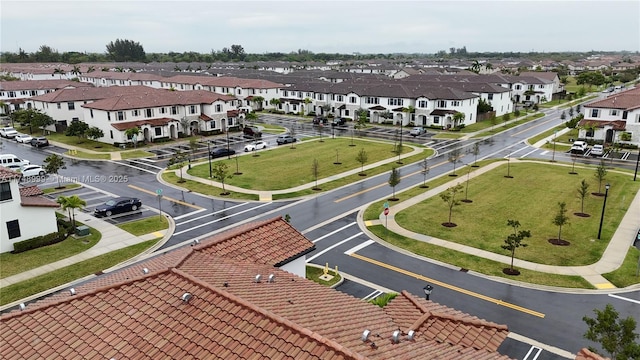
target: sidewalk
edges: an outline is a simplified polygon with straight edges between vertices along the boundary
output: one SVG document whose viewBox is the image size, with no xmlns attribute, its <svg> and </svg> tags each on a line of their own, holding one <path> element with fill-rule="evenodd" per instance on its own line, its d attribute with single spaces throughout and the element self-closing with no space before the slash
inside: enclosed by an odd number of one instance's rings
<svg viewBox="0 0 640 360">
<path fill-rule="evenodd" d="M 640 191 L 635 197 L 599 261 L 591 265 L 579 266 L 555 266 L 535 263 L 514 258 L 514 267 L 548 273 L 561 275 L 580 276 L 591 283 L 597 289 L 612 289 L 616 287 L 601 275 L 616 270 L 623 262 L 637 230 L 637 219 L 640 219 Z M 460 180 L 452 180 L 452 181 L 431 189 L 417 196 L 390 207 L 390 214 L 385 218 L 382 212 L 378 220 L 364 222 L 363 226 L 380 225 L 386 224 L 389 230 L 406 237 L 495 261 L 509 265 L 512 257 L 494 253 L 422 234 L 416 233 L 403 228 L 395 221 L 395 214 L 426 199 L 437 195 L 448 188 L 460 182 Z M 472 178 L 481 175 L 505 163 L 495 162 L 471 172 L 468 177 Z M 374 239 L 375 235 L 369 234 Z"/>
<path fill-rule="evenodd" d="M 133 245 L 146 241 L 162 237 L 161 241 L 153 247 L 149 249 L 139 256 L 153 251 L 169 239 L 173 233 L 175 228 L 175 223 L 169 218 L 169 228 L 167 229 L 140 236 L 135 236 L 123 230 L 116 226 L 94 217 L 87 213 L 78 211 L 76 214 L 76 220 L 99 231 L 102 235 L 98 243 L 89 249 L 70 257 L 23 272 L 15 275 L 0 279 L 0 289 L 50 272 L 82 261 Z"/>
</svg>

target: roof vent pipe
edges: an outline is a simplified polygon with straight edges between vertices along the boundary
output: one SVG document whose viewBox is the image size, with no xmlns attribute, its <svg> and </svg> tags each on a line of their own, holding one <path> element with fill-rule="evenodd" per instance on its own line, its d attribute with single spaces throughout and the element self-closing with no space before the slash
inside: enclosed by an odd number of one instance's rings
<svg viewBox="0 0 640 360">
<path fill-rule="evenodd" d="M 364 343 L 365 342 L 367 341 L 369 336 L 371 332 L 370 330 L 366 329 L 362 332 L 361 339 Z"/>
<path fill-rule="evenodd" d="M 187 292 L 182 295 L 182 301 L 186 303 L 190 302 L 189 301 L 192 297 L 193 296 L 189 293 Z"/>
<path fill-rule="evenodd" d="M 260 283 L 261 281 L 261 275 L 259 274 L 255 276 L 255 281 L 256 283 Z"/>
<path fill-rule="evenodd" d="M 392 342 L 395 344 L 399 343 L 399 339 L 401 334 L 401 331 L 399 330 L 395 330 L 392 334 Z"/>
<path fill-rule="evenodd" d="M 143 268 L 142 270 L 143 274 L 147 274 L 149 273 L 149 269 L 147 268 Z"/>
<path fill-rule="evenodd" d="M 19 306 L 19 307 L 21 311 L 25 310 L 26 307 L 24 303 L 20 303 Z"/>
<path fill-rule="evenodd" d="M 70 288 L 69 291 L 71 295 L 75 295 L 76 293 L 75 289 L 74 288 Z"/>
<path fill-rule="evenodd" d="M 413 330 L 409 330 L 407 334 L 407 341 L 408 339 L 410 341 L 414 339 L 415 335 L 415 331 Z"/>
<path fill-rule="evenodd" d="M 269 283 L 273 283 L 275 280 L 275 276 L 274 274 L 270 274 L 268 277 L 268 281 Z"/>
</svg>

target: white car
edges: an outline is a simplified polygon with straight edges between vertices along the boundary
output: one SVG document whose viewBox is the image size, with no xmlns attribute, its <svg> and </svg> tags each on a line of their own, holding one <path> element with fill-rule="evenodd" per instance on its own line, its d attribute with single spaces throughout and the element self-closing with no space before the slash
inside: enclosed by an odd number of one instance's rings
<svg viewBox="0 0 640 360">
<path fill-rule="evenodd" d="M 595 156 L 603 156 L 604 154 L 604 146 L 600 144 L 597 144 L 593 145 L 590 155 Z"/>
<path fill-rule="evenodd" d="M 588 145 L 586 142 L 582 141 L 575 141 L 572 146 L 570 150 L 570 152 L 576 154 L 574 153 L 583 154 L 588 150 Z"/>
<path fill-rule="evenodd" d="M 30 164 L 32 165 L 26 165 L 21 168 L 21 172 L 23 177 L 27 178 L 28 177 L 43 176 L 47 173 L 46 172 L 40 165 L 36 165 Z"/>
<path fill-rule="evenodd" d="M 15 141 L 19 143 L 23 143 L 27 144 L 31 142 L 32 136 L 27 134 L 19 134 L 15 136 Z"/>
<path fill-rule="evenodd" d="M 424 128 L 420 127 L 415 127 L 410 131 L 410 135 L 413 136 L 418 136 L 424 133 L 425 132 Z"/>
<path fill-rule="evenodd" d="M 14 137 L 18 135 L 18 132 L 12 127 L 5 127 L 0 129 L 0 136 L 13 139 Z"/>
<path fill-rule="evenodd" d="M 244 148 L 244 152 L 248 152 L 267 148 L 267 143 L 263 141 L 257 141 L 257 142 L 249 144 L 247 144 Z"/>
</svg>

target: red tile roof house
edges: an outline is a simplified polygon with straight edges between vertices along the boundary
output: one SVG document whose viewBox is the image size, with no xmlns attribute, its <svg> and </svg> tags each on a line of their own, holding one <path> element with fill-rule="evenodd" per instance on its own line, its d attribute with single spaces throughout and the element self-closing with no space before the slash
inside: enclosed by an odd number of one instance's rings
<svg viewBox="0 0 640 360">
<path fill-rule="evenodd" d="M 92 87 L 92 85 L 68 80 L 53 79 L 49 80 L 12 81 L 0 81 L 0 101 L 5 102 L 5 109 L 0 109 L 0 113 L 7 114 L 13 111 L 28 108 L 28 104 L 27 99 L 36 96 L 58 91 L 62 89 L 70 89 Z"/>
<path fill-rule="evenodd" d="M 610 144 L 614 142 L 630 143 L 636 145 L 640 145 L 640 88 L 635 88 L 610 95 L 603 99 L 598 100 L 585 104 L 583 108 L 584 118 L 578 123 L 579 133 L 578 137 L 581 139 L 591 139 L 601 141 Z M 622 141 L 622 132 L 630 133 L 630 140 L 626 141 Z"/>
<path fill-rule="evenodd" d="M 245 225 L 194 244 L 157 255 L 122 269 L 99 276 L 92 280 L 0 316 L 0 357 L 7 359 L 49 358 L 86 359 L 157 359 L 180 358 L 213 359 L 440 359 L 462 360 L 509 359 L 496 351 L 508 334 L 507 327 L 480 319 L 403 291 L 383 308 L 317 284 L 278 267 L 299 259 L 315 248 L 313 244 L 280 217 Z"/>
<path fill-rule="evenodd" d="M 60 205 L 41 196 L 43 192 L 36 186 L 22 187 L 18 184 L 21 174 L 0 165 L 0 253 L 13 251 L 15 242 L 26 240 L 58 231 L 55 211 Z"/>
</svg>

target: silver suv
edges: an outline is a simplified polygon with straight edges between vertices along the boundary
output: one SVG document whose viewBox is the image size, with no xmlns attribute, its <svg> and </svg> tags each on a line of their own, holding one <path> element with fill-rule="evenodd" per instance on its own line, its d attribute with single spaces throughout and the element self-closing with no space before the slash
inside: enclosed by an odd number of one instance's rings
<svg viewBox="0 0 640 360">
<path fill-rule="evenodd" d="M 289 134 L 282 134 L 277 137 L 276 141 L 278 145 L 296 142 L 296 138 Z"/>
</svg>

